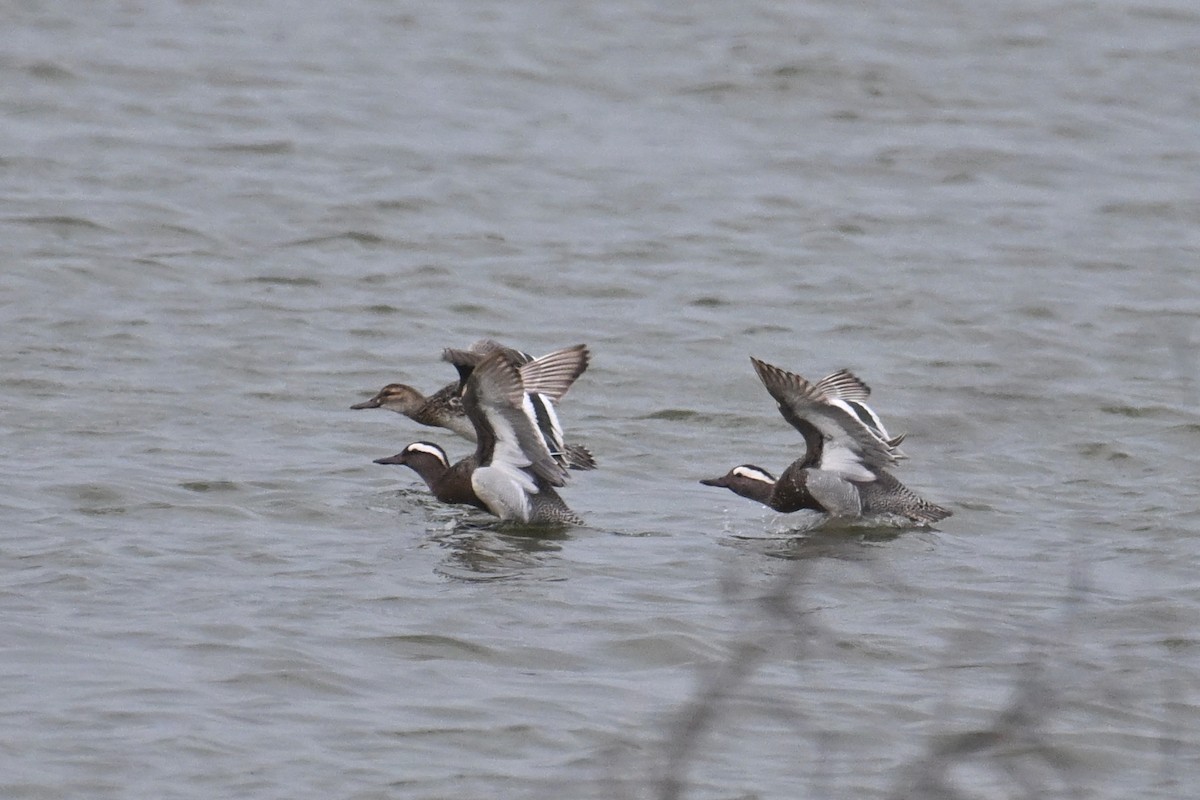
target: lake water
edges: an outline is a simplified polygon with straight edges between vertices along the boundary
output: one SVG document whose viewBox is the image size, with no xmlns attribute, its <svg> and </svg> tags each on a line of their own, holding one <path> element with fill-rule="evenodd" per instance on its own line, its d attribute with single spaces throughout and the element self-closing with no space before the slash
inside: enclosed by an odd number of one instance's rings
<svg viewBox="0 0 1200 800">
<path fill-rule="evenodd" d="M 1200 507 L 1195 458 L 1200 434 L 1200 10 L 1184 0 L 969 4 L 948 2 L 442 3 L 212 2 L 7 3 L 0 61 L 0 421 L 6 446 L 0 482 L 0 796 L 7 798 L 761 798 L 1192 797 L 1200 777 Z M 417 438 L 440 442 L 457 458 L 470 445 L 391 413 L 347 408 L 393 380 L 432 390 L 453 377 L 439 352 L 488 335 L 537 353 L 586 341 L 594 361 L 560 407 L 565 424 L 602 464 L 563 491 L 588 526 L 536 537 L 433 502 L 411 471 L 371 464 Z M 934 530 L 797 530 L 798 522 L 697 482 L 746 461 L 779 471 L 802 445 L 752 373 L 749 354 L 814 378 L 844 366 L 860 373 L 891 430 L 909 432 L 902 481 L 956 513 Z"/>
</svg>

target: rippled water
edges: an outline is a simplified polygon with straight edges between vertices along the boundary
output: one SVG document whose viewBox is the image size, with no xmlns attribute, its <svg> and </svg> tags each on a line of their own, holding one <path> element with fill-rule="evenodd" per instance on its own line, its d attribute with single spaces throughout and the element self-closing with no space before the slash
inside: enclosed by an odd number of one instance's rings
<svg viewBox="0 0 1200 800">
<path fill-rule="evenodd" d="M 1200 340 L 1200 15 L 1189 2 L 774 4 L 350 3 L 201 3 L 9 4 L 0 63 L 0 395 L 6 453 L 0 488 L 0 796 L 15 798 L 86 797 L 1187 797 L 1200 774 L 1200 572 L 1195 452 L 1200 443 L 1196 348 Z M 562 406 L 564 419 L 602 463 L 563 493 L 589 526 L 538 538 L 432 502 L 411 473 L 370 463 L 421 437 L 464 455 L 467 445 L 388 413 L 347 408 L 394 379 L 432 390 L 452 376 L 437 354 L 489 334 L 538 353 L 583 340 L 595 359 Z M 905 483 L 956 511 L 938 530 L 791 532 L 797 522 L 696 482 L 746 460 L 779 470 L 801 445 L 752 374 L 750 353 L 814 378 L 844 365 L 865 376 L 890 427 L 909 432 Z"/>
</svg>

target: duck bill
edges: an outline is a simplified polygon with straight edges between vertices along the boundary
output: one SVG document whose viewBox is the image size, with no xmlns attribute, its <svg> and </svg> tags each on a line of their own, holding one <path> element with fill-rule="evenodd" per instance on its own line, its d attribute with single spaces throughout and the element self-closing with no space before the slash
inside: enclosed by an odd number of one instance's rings
<svg viewBox="0 0 1200 800">
<path fill-rule="evenodd" d="M 350 406 L 350 409 L 355 410 L 377 408 L 381 406 L 381 401 L 378 396 L 377 396 L 367 400 Z"/>
<path fill-rule="evenodd" d="M 385 465 L 403 465 L 407 464 L 407 459 L 405 453 L 400 453 L 395 455 L 374 460 L 373 463 Z"/>
<path fill-rule="evenodd" d="M 703 479 L 699 481 L 700 484 L 708 486 L 721 487 L 728 487 L 727 477 L 725 476 L 708 479 Z"/>
</svg>

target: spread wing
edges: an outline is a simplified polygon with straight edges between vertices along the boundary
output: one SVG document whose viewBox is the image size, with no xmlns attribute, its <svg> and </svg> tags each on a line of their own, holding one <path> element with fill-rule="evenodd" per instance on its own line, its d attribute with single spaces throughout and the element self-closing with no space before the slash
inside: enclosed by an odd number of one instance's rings
<svg viewBox="0 0 1200 800">
<path fill-rule="evenodd" d="M 530 494 L 537 491 L 536 484 L 524 470 L 528 469 L 554 486 L 564 486 L 568 473 L 553 457 L 539 428 L 534 404 L 523 385 L 518 366 L 506 350 L 497 350 L 487 356 L 473 368 L 463 393 L 463 404 L 478 433 L 476 456 L 479 464 L 503 470 L 516 482 L 528 487 Z"/>
<path fill-rule="evenodd" d="M 588 367 L 590 360 L 590 354 L 585 344 L 581 344 L 561 349 L 537 358 L 519 363 L 519 371 L 525 391 L 530 394 L 544 395 L 552 402 L 559 402 L 573 383 Z"/>
<path fill-rule="evenodd" d="M 507 346 L 493 339 L 483 337 L 470 345 L 468 351 L 479 356 L 479 360 L 498 350 L 506 351 L 518 366 L 533 360 L 532 355 Z"/>
<path fill-rule="evenodd" d="M 838 398 L 830 398 L 829 403 L 842 407 L 886 445 L 895 459 L 906 459 L 907 455 L 897 449 L 907 435 L 903 434 L 893 437 L 888 432 L 879 416 L 868 406 L 864 403 L 857 401 Z"/>
<path fill-rule="evenodd" d="M 800 376 L 753 358 L 752 362 L 762 382 L 776 402 L 783 417 L 804 435 L 811 455 L 813 431 L 819 435 L 821 448 L 817 463 L 808 465 L 834 473 L 849 480 L 874 481 L 875 473 L 896 463 L 896 456 L 889 444 L 875 434 L 841 403 L 831 403 L 826 395 Z"/>
<path fill-rule="evenodd" d="M 566 446 L 564 442 L 564 433 L 554 405 L 587 368 L 590 354 L 583 344 L 559 350 L 522 364 L 519 371 L 528 403 L 533 412 L 534 421 L 544 440 L 547 448 L 556 462 L 563 466 L 567 466 Z"/>
<path fill-rule="evenodd" d="M 509 354 L 510 358 L 519 366 L 533 360 L 529 354 L 506 346 L 490 338 L 484 338 L 473 343 L 466 349 L 452 348 L 445 348 L 442 353 L 442 359 L 452 364 L 458 372 L 460 377 L 460 391 L 465 388 L 466 382 L 474 369 L 489 355 L 498 351 L 503 351 Z"/>
<path fill-rule="evenodd" d="M 443 352 L 443 359 L 453 364 L 458 369 L 464 390 L 473 372 L 487 358 L 498 352 L 503 353 L 509 362 L 518 368 L 519 379 L 526 397 L 527 410 L 553 459 L 561 465 L 565 465 L 568 459 L 563 430 L 554 406 L 589 365 L 590 354 L 584 344 L 560 349 L 535 359 L 528 355 L 490 339 L 481 339 L 466 349 L 447 348 Z M 583 450 L 583 464 L 591 461 L 590 455 Z"/>
<path fill-rule="evenodd" d="M 841 369 L 821 379 L 814 384 L 814 389 L 828 397 L 835 397 L 848 401 L 864 402 L 869 396 L 871 391 L 868 385 L 847 369 Z"/>
<path fill-rule="evenodd" d="M 905 437 L 905 433 L 892 438 L 880 418 L 866 402 L 871 392 L 869 386 L 849 370 L 842 369 L 823 378 L 814 384 L 815 389 L 825 395 L 831 404 L 840 405 L 853 415 L 889 446 L 895 458 L 903 459 L 908 457 L 897 449 Z"/>
</svg>

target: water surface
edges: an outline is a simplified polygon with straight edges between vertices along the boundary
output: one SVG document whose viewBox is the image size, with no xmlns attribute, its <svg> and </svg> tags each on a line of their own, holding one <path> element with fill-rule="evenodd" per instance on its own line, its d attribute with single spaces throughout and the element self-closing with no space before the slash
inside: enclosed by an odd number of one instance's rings
<svg viewBox="0 0 1200 800">
<path fill-rule="evenodd" d="M 4 544 L 0 549 L 0 793 L 7 797 L 646 797 L 947 796 L 1186 797 L 1200 774 L 1200 570 L 1194 454 L 1200 443 L 1198 391 L 1200 16 L 1187 2 L 842 4 L 395 4 L 356 0 L 338 4 L 101 4 L 87 13 L 30 3 L 9 8 L 0 72 L 0 286 Z M 439 352 L 490 335 L 536 352 L 587 341 L 595 360 L 562 405 L 563 419 L 602 464 L 563 492 L 589 525 L 550 537 L 527 536 L 433 502 L 411 473 L 370 463 L 421 437 L 464 455 L 470 446 L 382 411 L 347 410 L 391 380 L 434 390 L 452 377 Z M 956 512 L 935 531 L 800 531 L 798 523 L 696 482 L 746 460 L 778 471 L 801 446 L 753 375 L 748 354 L 815 378 L 843 366 L 861 374 L 891 429 L 909 432 L 904 482 Z"/>
</svg>

